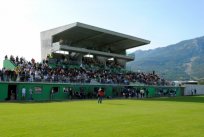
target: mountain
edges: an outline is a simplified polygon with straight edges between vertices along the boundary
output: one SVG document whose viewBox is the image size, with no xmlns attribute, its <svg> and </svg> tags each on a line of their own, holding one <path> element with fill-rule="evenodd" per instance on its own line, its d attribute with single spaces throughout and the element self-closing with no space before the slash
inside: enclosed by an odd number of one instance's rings
<svg viewBox="0 0 204 137">
<path fill-rule="evenodd" d="M 131 62 L 127 63 L 127 69 L 128 69 L 132 71 L 137 71 L 152 72 L 153 70 L 161 76 L 169 80 L 196 80 L 204 78 L 204 36 L 202 37 L 201 37 L 189 40 L 182 41 L 176 44 L 170 45 L 166 47 L 158 48 L 151 50 L 141 51 L 143 50 L 136 51 L 131 54 L 135 54 L 135 60 Z"/>
</svg>

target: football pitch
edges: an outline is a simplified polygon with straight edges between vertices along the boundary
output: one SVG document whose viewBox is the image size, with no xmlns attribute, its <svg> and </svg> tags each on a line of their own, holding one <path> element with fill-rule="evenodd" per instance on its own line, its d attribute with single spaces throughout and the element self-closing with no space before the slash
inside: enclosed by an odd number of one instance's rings
<svg viewBox="0 0 204 137">
<path fill-rule="evenodd" d="M 4 102 L 0 103 L 0 137 L 204 137 L 204 96 L 188 96 L 190 97 L 161 98 L 137 100 L 135 99 L 108 100 L 104 100 L 102 104 L 98 104 L 96 100 L 65 101 L 59 102 L 25 102 L 20 103 Z"/>
</svg>

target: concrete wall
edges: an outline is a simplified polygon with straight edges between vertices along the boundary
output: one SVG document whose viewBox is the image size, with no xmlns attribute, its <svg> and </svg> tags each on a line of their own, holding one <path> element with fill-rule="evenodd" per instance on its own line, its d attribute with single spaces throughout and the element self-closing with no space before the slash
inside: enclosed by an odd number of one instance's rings
<svg viewBox="0 0 204 137">
<path fill-rule="evenodd" d="M 193 85 L 189 84 L 187 85 L 183 85 L 185 86 L 184 95 L 192 95 L 191 91 L 195 91 L 193 90 L 196 89 L 196 94 L 199 95 L 204 95 L 204 85 Z M 194 96 L 194 93 L 193 94 Z"/>
<path fill-rule="evenodd" d="M 52 39 L 54 35 L 64 31 L 76 25 L 76 23 L 72 23 L 74 24 L 71 24 L 63 26 L 49 30 L 41 32 L 41 60 L 45 59 L 49 53 L 50 55 L 51 53 L 52 41 L 53 41 Z"/>
<path fill-rule="evenodd" d="M 116 59 L 119 64 L 125 68 L 126 64 L 127 61 L 122 59 Z"/>
</svg>

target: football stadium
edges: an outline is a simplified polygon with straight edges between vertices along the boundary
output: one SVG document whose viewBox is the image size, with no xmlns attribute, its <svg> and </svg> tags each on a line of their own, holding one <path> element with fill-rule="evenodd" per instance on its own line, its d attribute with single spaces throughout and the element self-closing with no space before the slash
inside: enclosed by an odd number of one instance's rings
<svg viewBox="0 0 204 137">
<path fill-rule="evenodd" d="M 125 137 L 135 137 L 139 136 L 152 137 L 158 137 L 162 136 L 169 137 L 175 136 L 176 137 L 199 137 L 203 136 L 204 120 L 203 121 L 204 108 L 203 104 L 204 100 L 203 96 L 185 96 L 185 86 L 179 84 L 175 84 L 159 76 L 154 70 L 151 72 L 130 71 L 126 69 L 126 63 L 138 58 L 127 54 L 126 50 L 151 43 L 145 39 L 77 22 L 41 32 L 41 62 L 36 62 L 34 58 L 28 61 L 25 58 L 11 55 L 9 58 L 6 54 L 3 64 L 3 67 L 0 73 L 0 106 L 1 136 L 24 137 L 30 136 L 43 137 L 47 136 L 60 137 L 94 137 L 107 136 L 114 137 L 118 136 Z"/>
</svg>

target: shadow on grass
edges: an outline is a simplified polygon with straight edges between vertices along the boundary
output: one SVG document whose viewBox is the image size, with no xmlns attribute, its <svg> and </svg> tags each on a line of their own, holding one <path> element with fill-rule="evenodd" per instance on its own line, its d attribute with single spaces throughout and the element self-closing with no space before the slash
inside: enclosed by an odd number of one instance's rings
<svg viewBox="0 0 204 137">
<path fill-rule="evenodd" d="M 1 101 L 0 103 L 12 103 L 23 104 L 27 104 L 40 103 L 51 103 L 62 102 L 66 102 L 67 101 L 68 103 L 68 100 L 51 100 L 53 101 L 47 100 L 42 100 L 38 101 L 30 100 L 32 101 L 28 100 L 23 100 L 25 101 L 21 100 L 12 100 L 14 101 L 8 100 L 10 101 Z"/>
<path fill-rule="evenodd" d="M 65 102 L 72 102 L 87 101 L 96 100 L 97 102 L 97 99 L 75 99 L 69 100 L 71 99 L 67 100 L 69 99 L 64 99 L 60 100 L 14 100 L 0 101 L 0 103 L 12 103 L 23 104 L 27 104 L 42 103 L 50 103 Z"/>
<path fill-rule="evenodd" d="M 166 101 L 181 102 L 185 102 L 200 103 L 204 103 L 204 96 L 181 96 L 179 97 L 165 97 L 151 98 L 143 99 L 146 101 Z"/>
</svg>

